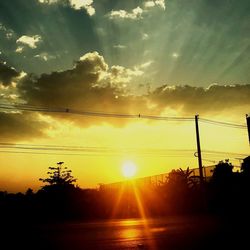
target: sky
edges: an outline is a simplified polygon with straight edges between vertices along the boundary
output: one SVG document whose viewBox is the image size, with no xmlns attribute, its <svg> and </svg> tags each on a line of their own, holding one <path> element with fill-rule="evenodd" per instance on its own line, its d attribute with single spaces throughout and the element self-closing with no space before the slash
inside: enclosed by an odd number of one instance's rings
<svg viewBox="0 0 250 250">
<path fill-rule="evenodd" d="M 250 2 L 246 0 L 114 0 L 0 0 L 0 154 L 0 190 L 24 191 L 29 187 L 36 189 L 42 185 L 37 179 L 46 176 L 47 168 L 62 160 L 71 169 L 80 187 L 95 187 L 100 183 L 116 182 L 122 180 L 121 169 L 124 162 L 130 161 L 137 165 L 137 177 L 152 175 L 168 172 L 174 168 L 197 167 L 195 129 L 194 120 L 166 120 L 144 119 L 143 115 L 193 118 L 198 113 L 200 118 L 201 147 L 203 151 L 203 165 L 210 165 L 219 160 L 229 158 L 236 165 L 240 165 L 239 158 L 249 154 L 249 147 L 245 115 L 250 112 Z M 2 105 L 23 104 L 30 107 L 61 108 L 74 110 L 107 113 L 139 115 L 133 118 L 105 117 L 53 112 L 25 111 L 16 108 L 8 109 Z M 203 120 L 204 119 L 233 123 L 241 126 L 228 126 Z"/>
</svg>

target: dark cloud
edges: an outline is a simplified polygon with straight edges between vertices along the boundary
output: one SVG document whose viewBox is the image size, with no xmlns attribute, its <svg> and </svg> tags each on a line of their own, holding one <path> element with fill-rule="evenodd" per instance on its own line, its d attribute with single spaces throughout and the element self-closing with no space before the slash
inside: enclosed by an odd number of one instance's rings
<svg viewBox="0 0 250 250">
<path fill-rule="evenodd" d="M 100 76 L 101 71 L 105 69 L 105 65 L 98 56 L 89 60 L 77 61 L 73 69 L 60 72 L 54 72 L 50 74 L 43 74 L 39 77 L 27 76 L 19 87 L 20 93 L 21 91 L 23 97 L 29 104 L 36 105 L 45 105 L 50 107 L 57 106 L 65 106 L 73 108 L 80 107 L 82 102 L 88 101 L 91 108 L 91 98 L 87 98 L 90 94 L 91 85 L 95 84 L 98 80 Z"/>
<path fill-rule="evenodd" d="M 124 82 L 131 84 L 135 81 L 135 77 L 139 71 L 129 69 L 119 66 L 109 67 L 102 56 L 95 52 L 86 54 L 76 61 L 73 68 L 68 70 L 46 74 L 40 76 L 28 75 L 18 81 L 16 90 L 20 99 L 24 101 L 29 105 L 41 106 L 53 108 L 61 107 L 86 111 L 98 111 L 110 113 L 150 114 L 159 115 L 163 114 L 167 115 L 166 110 L 169 108 L 178 111 L 179 115 L 192 115 L 197 114 L 209 116 L 220 114 L 224 115 L 239 109 L 242 112 L 249 112 L 250 108 L 250 85 L 218 85 L 214 84 L 207 88 L 190 86 L 176 86 L 164 85 L 148 92 L 147 94 L 141 95 L 130 92 L 122 87 Z M 7 138 L 30 138 L 38 136 L 44 136 L 43 131 L 48 127 L 48 123 L 41 122 L 34 113 L 26 114 L 0 113 L 0 132 Z M 132 120 L 125 119 L 90 117 L 66 114 L 48 113 L 54 118 L 62 122 L 67 121 L 73 122 L 77 126 L 86 127 L 103 123 L 108 123 L 114 126 L 123 126 Z"/>
<path fill-rule="evenodd" d="M 23 99 L 30 105 L 34 105 L 50 107 L 64 107 L 81 110 L 92 111 L 119 112 L 128 113 L 134 112 L 136 106 L 137 112 L 142 106 L 144 109 L 145 103 L 142 97 L 138 97 L 131 94 L 129 96 L 124 89 L 120 86 L 119 82 L 127 81 L 132 76 L 137 74 L 131 70 L 125 70 L 122 66 L 120 71 L 111 69 L 110 70 L 103 57 L 96 52 L 84 54 L 79 61 L 75 62 L 73 69 L 59 72 L 54 72 L 50 74 L 43 74 L 39 77 L 27 76 L 18 86 L 21 97 Z M 54 116 L 77 122 L 83 125 L 88 126 L 94 123 L 104 122 L 106 121 L 95 118 L 77 117 L 75 116 L 59 115 Z M 117 125 L 125 123 L 114 119 L 110 119 L 106 122 L 111 122 Z"/>
<path fill-rule="evenodd" d="M 37 114 L 25 113 L 19 114 L 21 113 L 6 113 L 0 112 L 0 127 L 1 139 L 3 140 L 12 141 L 20 139 L 33 139 L 38 137 L 45 136 L 44 132 L 43 134 L 44 129 L 48 127 L 48 123 L 44 122 L 38 120 Z"/>
<path fill-rule="evenodd" d="M 0 84 L 4 85 L 5 86 L 9 85 L 15 77 L 17 77 L 21 74 L 18 72 L 13 68 L 6 65 L 5 63 L 1 62 L 0 63 Z"/>
<path fill-rule="evenodd" d="M 171 86 L 165 85 L 158 88 L 149 94 L 147 97 L 150 101 L 155 104 L 155 109 L 159 112 L 168 107 L 173 109 L 177 109 L 181 112 L 187 114 L 193 114 L 197 113 L 204 114 L 217 114 L 225 111 L 229 112 L 229 111 L 239 107 L 248 107 L 250 110 L 250 84 L 242 85 L 218 85 L 214 84 L 207 88 L 188 86 Z"/>
<path fill-rule="evenodd" d="M 160 114 L 167 108 L 177 109 L 184 114 L 207 113 L 213 114 L 234 108 L 245 106 L 250 107 L 250 85 L 218 85 L 214 84 L 207 88 L 190 86 L 189 85 L 181 86 L 176 86 L 164 85 L 152 91 L 145 95 L 136 95 L 136 93 L 128 93 L 117 84 L 112 84 L 112 81 L 117 82 L 124 80 L 123 72 L 127 70 L 122 67 L 122 70 L 114 71 L 113 67 L 109 68 L 103 57 L 96 52 L 85 54 L 80 60 L 76 62 L 74 68 L 69 70 L 42 75 L 38 78 L 27 77 L 19 86 L 19 90 L 23 99 L 27 101 L 29 105 L 39 105 L 49 107 L 66 107 L 76 109 L 94 111 L 137 113 L 147 113 Z"/>
</svg>

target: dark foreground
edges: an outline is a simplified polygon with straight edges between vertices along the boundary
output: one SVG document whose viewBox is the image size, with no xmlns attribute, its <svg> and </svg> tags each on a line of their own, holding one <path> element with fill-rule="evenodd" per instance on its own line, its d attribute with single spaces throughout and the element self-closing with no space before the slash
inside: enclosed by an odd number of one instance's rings
<svg viewBox="0 0 250 250">
<path fill-rule="evenodd" d="M 1 224 L 1 249 L 59 249 L 61 250 L 100 249 L 170 249 L 174 250 L 179 249 L 247 249 L 243 246 L 246 239 L 243 232 L 247 233 L 248 228 L 242 228 L 238 222 L 232 223 L 224 223 L 214 217 L 196 216 L 198 217 L 171 217 L 145 220 L 139 219 L 111 220 L 92 222 L 74 222 L 46 224 L 33 225 L 24 223 L 18 223 L 6 225 Z"/>
</svg>

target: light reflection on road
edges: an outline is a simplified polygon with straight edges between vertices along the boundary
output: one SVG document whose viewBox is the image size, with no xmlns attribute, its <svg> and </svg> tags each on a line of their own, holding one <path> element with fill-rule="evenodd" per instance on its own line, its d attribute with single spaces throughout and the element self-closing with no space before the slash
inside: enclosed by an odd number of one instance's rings
<svg viewBox="0 0 250 250">
<path fill-rule="evenodd" d="M 64 250 L 65 249 L 129 249 L 144 249 L 157 250 L 163 248 L 159 246 L 167 246 L 174 243 L 177 245 L 187 243 L 192 240 L 194 235 L 198 238 L 211 230 L 210 220 L 196 218 L 176 217 L 168 217 L 170 218 L 146 219 L 134 219 L 112 220 L 93 222 L 64 223 L 58 224 L 38 226 L 35 230 L 40 239 L 43 239 L 44 242 L 48 241 L 52 241 L 56 249 Z M 190 242 L 191 246 L 194 242 Z"/>
</svg>

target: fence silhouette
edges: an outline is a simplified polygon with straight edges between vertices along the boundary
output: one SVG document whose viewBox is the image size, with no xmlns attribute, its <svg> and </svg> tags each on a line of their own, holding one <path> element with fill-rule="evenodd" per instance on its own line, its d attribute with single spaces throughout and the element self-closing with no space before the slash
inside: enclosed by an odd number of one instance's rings
<svg viewBox="0 0 250 250">
<path fill-rule="evenodd" d="M 133 183 L 136 185 L 141 186 L 152 186 L 154 187 L 163 185 L 167 180 L 169 175 L 169 171 L 168 173 L 166 173 L 150 176 L 138 178 L 133 179 Z M 101 184 L 100 187 L 102 189 L 108 190 L 113 189 L 118 189 L 122 187 L 126 182 L 127 181 L 122 181 L 118 182 L 105 184 Z M 216 165 L 209 165 L 211 166 L 207 166 L 203 167 L 203 171 L 204 181 L 209 181 L 213 174 L 214 169 Z M 199 178 L 199 168 L 194 168 L 189 170 L 193 171 L 192 172 L 190 176 L 197 177 L 198 180 Z"/>
</svg>

